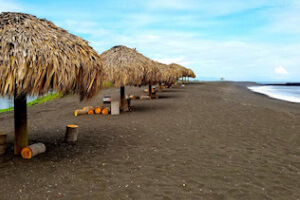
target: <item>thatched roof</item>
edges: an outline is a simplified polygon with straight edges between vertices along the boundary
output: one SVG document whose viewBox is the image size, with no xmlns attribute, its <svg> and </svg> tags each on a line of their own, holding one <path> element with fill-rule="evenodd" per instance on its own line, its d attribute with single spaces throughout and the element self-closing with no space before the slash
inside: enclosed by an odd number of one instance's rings
<svg viewBox="0 0 300 200">
<path fill-rule="evenodd" d="M 100 77 L 102 68 L 102 64 L 98 55 L 88 44 L 88 42 L 76 36 L 69 33 L 65 30 L 44 19 L 39 19 L 32 15 L 20 13 L 13 13 L 5 12 L 0 15 L 0 95 L 4 95 L 13 96 L 16 82 L 18 94 L 23 93 L 30 95 L 42 95 L 48 93 L 49 89 L 65 93 L 72 91 L 80 94 L 82 98 L 89 98 L 98 92 L 101 81 Z"/>
<path fill-rule="evenodd" d="M 169 65 L 174 71 L 174 75 L 175 73 L 178 77 L 178 78 L 183 76 L 187 76 L 188 74 L 188 69 L 178 64 L 174 63 L 173 63 Z"/>
<path fill-rule="evenodd" d="M 175 74 L 174 75 L 174 70 L 169 66 L 165 64 L 157 62 L 155 62 L 161 72 L 161 77 L 159 82 L 162 83 L 167 84 L 165 85 L 170 85 L 175 83 L 179 77 Z"/>
<path fill-rule="evenodd" d="M 196 78 L 196 76 L 193 71 L 194 70 L 188 69 L 187 68 L 188 72 L 187 76 L 192 78 Z"/>
<path fill-rule="evenodd" d="M 133 86 L 137 86 L 150 84 L 154 84 L 158 82 L 160 77 L 160 72 L 157 67 L 157 66 L 153 64 L 153 61 L 139 53 L 134 49 L 129 48 L 125 46 L 115 46 L 108 50 L 102 53 L 100 56 L 102 58 L 104 71 L 104 80 L 112 82 L 116 86 L 124 86 L 128 85 Z"/>
</svg>

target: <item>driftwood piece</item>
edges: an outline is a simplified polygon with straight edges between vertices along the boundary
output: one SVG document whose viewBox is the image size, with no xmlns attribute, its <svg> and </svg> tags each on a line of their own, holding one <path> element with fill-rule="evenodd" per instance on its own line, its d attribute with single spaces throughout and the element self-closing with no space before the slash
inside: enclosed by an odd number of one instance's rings
<svg viewBox="0 0 300 200">
<path fill-rule="evenodd" d="M 74 116 L 85 115 L 89 112 L 88 111 L 81 109 L 83 110 L 75 110 L 74 112 Z"/>
<path fill-rule="evenodd" d="M 21 156 L 25 159 L 30 159 L 35 156 L 42 153 L 46 152 L 46 148 L 45 144 L 41 143 L 36 143 L 31 145 L 30 145 L 22 149 L 21 154 Z"/>
<path fill-rule="evenodd" d="M 66 128 L 65 141 L 68 142 L 75 142 L 77 141 L 78 133 L 78 125 L 70 125 L 72 124 L 66 126 Z"/>
</svg>

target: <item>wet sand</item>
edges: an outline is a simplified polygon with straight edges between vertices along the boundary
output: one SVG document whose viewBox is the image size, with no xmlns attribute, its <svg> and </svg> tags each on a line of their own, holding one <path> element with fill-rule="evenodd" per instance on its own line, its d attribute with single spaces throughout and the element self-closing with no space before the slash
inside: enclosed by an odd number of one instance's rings
<svg viewBox="0 0 300 200">
<path fill-rule="evenodd" d="M 116 116 L 73 116 L 74 109 L 89 105 L 100 105 L 104 95 L 118 96 L 119 90 L 114 88 L 102 91 L 100 95 L 89 102 L 80 103 L 78 97 L 66 97 L 28 108 L 30 143 L 44 142 L 49 150 L 29 161 L 12 155 L 13 123 L 13 112 L 0 114 L 0 131 L 9 134 L 9 149 L 6 155 L 0 157 L 0 199 L 164 199 L 300 199 L 300 104 L 284 102 L 253 93 L 245 88 L 246 83 L 213 82 L 211 83 L 192 83 L 183 88 L 167 89 L 159 94 L 161 98 L 153 100 L 133 100 L 133 111 Z M 67 144 L 63 142 L 66 124 L 78 124 L 80 128 L 79 141 L 75 144 Z M 143 89 L 126 87 L 126 93 L 140 94 Z"/>
</svg>

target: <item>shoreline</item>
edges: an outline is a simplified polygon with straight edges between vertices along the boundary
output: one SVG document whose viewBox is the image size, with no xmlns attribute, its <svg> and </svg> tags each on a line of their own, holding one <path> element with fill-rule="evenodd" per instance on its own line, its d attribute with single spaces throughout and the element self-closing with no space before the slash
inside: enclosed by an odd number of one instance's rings
<svg viewBox="0 0 300 200">
<path fill-rule="evenodd" d="M 247 86 L 246 88 L 252 92 L 258 94 L 265 96 L 269 98 L 281 101 L 298 104 L 300 103 L 300 99 L 296 96 L 292 94 L 283 94 L 277 91 L 270 91 L 265 89 L 264 91 L 263 87 L 274 86 L 280 86 L 278 85 L 264 85 L 262 86 Z M 293 85 L 289 85 L 289 87 L 293 87 L 291 86 Z M 298 87 L 296 86 L 294 86 L 293 84 L 294 87 Z M 279 85 L 282 86 L 284 85 Z"/>
</svg>

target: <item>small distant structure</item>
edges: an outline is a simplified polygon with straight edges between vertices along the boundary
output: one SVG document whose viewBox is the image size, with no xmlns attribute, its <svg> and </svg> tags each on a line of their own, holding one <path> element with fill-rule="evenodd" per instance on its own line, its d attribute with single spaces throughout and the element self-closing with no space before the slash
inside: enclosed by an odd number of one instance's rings
<svg viewBox="0 0 300 200">
<path fill-rule="evenodd" d="M 223 77 L 221 77 L 220 80 L 223 81 L 226 79 Z"/>
</svg>

